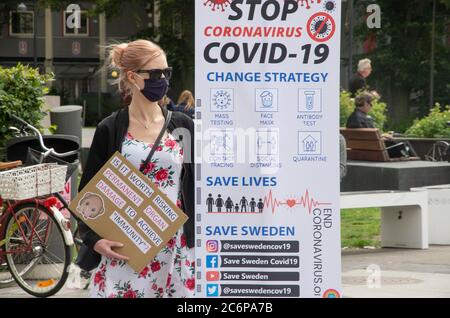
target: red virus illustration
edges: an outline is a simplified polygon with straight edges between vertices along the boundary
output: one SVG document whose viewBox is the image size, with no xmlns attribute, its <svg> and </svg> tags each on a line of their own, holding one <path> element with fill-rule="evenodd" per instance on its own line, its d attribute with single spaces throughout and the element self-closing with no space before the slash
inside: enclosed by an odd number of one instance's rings
<svg viewBox="0 0 450 318">
<path fill-rule="evenodd" d="M 331 203 L 320 202 L 311 197 L 307 189 L 304 194 L 297 199 L 288 199 L 284 201 L 280 201 L 276 198 L 274 198 L 271 190 L 269 193 L 264 199 L 264 207 L 272 209 L 272 214 L 274 214 L 277 208 L 282 205 L 286 205 L 287 207 L 292 208 L 298 205 L 303 206 L 308 212 L 310 215 L 314 208 L 324 205 L 331 205 Z"/>
<path fill-rule="evenodd" d="M 231 2 L 231 0 L 208 0 L 203 4 L 206 6 L 210 6 L 212 10 L 212 11 L 216 11 L 216 9 L 221 9 L 221 11 L 225 11 L 225 7 L 227 7 Z"/>
<path fill-rule="evenodd" d="M 311 4 L 315 2 L 319 4 L 320 4 L 322 0 L 297 0 L 297 1 L 302 7 L 306 5 L 306 9 L 310 9 L 311 8 Z"/>
</svg>

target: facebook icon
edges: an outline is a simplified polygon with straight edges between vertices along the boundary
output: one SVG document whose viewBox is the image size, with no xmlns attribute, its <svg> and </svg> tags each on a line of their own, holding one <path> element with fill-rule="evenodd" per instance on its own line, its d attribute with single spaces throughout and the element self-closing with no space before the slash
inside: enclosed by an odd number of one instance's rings
<svg viewBox="0 0 450 318">
<path fill-rule="evenodd" d="M 206 258 L 206 264 L 207 268 L 217 268 L 218 266 L 218 261 L 219 263 L 218 256 L 216 255 L 207 255 Z"/>
</svg>

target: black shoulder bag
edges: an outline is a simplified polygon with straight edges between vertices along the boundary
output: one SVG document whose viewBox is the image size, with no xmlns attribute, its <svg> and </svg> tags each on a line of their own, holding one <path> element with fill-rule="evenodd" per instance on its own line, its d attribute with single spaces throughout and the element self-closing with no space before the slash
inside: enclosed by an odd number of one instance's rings
<svg viewBox="0 0 450 318">
<path fill-rule="evenodd" d="M 145 168 L 151 160 L 155 152 L 157 147 L 158 147 L 161 140 L 168 126 L 171 119 L 172 113 L 173 112 L 169 111 L 168 110 L 165 122 L 157 138 L 154 143 L 148 156 L 141 167 L 140 171 L 143 172 Z"/>
</svg>

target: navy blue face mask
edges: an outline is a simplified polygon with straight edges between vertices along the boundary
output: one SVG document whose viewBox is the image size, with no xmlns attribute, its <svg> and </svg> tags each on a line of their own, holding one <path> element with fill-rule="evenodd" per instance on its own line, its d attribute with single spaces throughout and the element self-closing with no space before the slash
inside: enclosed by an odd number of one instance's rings
<svg viewBox="0 0 450 318">
<path fill-rule="evenodd" d="M 168 91 L 169 87 L 169 82 L 166 78 L 162 78 L 157 80 L 148 79 L 144 79 L 144 89 L 140 90 L 143 95 L 150 101 L 152 102 L 156 102 L 160 100 L 165 96 Z"/>
</svg>

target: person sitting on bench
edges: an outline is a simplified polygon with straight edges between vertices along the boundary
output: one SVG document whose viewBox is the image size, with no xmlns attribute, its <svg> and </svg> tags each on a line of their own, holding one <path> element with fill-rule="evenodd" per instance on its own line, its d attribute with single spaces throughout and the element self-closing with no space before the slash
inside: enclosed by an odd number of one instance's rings
<svg viewBox="0 0 450 318">
<path fill-rule="evenodd" d="M 348 119 L 346 127 L 349 128 L 375 128 L 374 121 L 372 117 L 368 113 L 372 110 L 373 95 L 367 92 L 363 92 L 355 98 L 355 104 L 356 108 L 355 109 Z"/>
<path fill-rule="evenodd" d="M 354 111 L 350 116 L 347 121 L 346 128 L 376 128 L 374 122 L 373 118 L 368 114 L 371 110 L 374 99 L 373 95 L 367 92 L 363 92 L 355 98 L 355 105 L 356 107 Z M 381 135 L 383 139 L 389 154 L 390 158 L 410 157 L 415 155 L 414 151 L 409 143 L 405 142 L 397 142 L 393 141 L 393 135 L 385 133 Z"/>
</svg>

